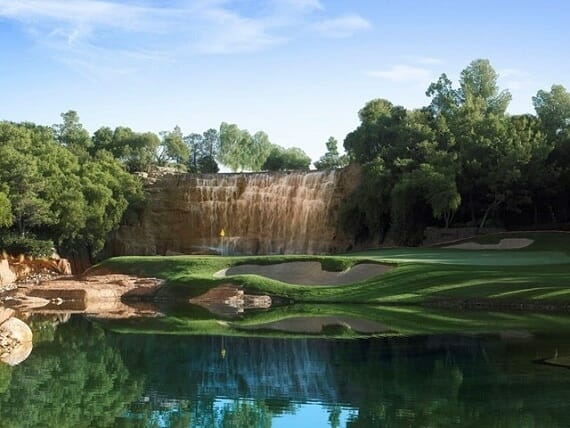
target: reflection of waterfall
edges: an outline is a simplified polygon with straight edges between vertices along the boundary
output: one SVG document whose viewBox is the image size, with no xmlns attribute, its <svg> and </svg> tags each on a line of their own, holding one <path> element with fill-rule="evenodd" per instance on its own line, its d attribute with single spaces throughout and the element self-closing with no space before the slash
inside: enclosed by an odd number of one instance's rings
<svg viewBox="0 0 570 428">
<path fill-rule="evenodd" d="M 205 252 L 209 251 L 254 254 L 287 253 L 322 253 L 345 248 L 346 244 L 338 234 L 337 213 L 340 202 L 357 180 L 355 173 L 343 171 L 310 172 L 236 174 L 184 175 L 163 177 L 148 188 L 150 197 L 137 225 L 123 226 L 113 237 L 111 245 L 113 254 L 164 254 L 170 252 Z M 219 237 L 222 229 L 226 232 L 224 237 Z"/>
<path fill-rule="evenodd" d="M 335 402 L 338 398 L 330 361 L 330 346 L 308 340 L 267 340 L 263 341 L 238 339 L 226 340 L 227 355 L 224 359 L 220 359 L 220 352 L 216 347 L 218 340 L 213 338 L 209 358 L 209 364 L 190 361 L 192 371 L 200 372 L 199 395 L 237 398 L 236 397 L 260 398 L 275 397 L 294 397 L 299 401 L 319 400 L 327 402 Z"/>
<path fill-rule="evenodd" d="M 331 356 L 335 348 L 335 343 L 330 341 L 236 338 L 213 338 L 195 338 L 187 339 L 181 344 L 178 338 L 176 343 L 172 338 L 165 337 L 155 344 L 161 350 L 154 354 L 158 359 L 147 362 L 151 376 L 147 391 L 151 397 L 154 393 L 163 398 L 224 397 L 228 398 L 265 399 L 273 398 L 300 401 L 338 402 L 338 388 L 335 383 L 334 368 Z M 222 349 L 227 350 L 222 357 Z M 131 344 L 135 350 L 135 341 Z"/>
</svg>

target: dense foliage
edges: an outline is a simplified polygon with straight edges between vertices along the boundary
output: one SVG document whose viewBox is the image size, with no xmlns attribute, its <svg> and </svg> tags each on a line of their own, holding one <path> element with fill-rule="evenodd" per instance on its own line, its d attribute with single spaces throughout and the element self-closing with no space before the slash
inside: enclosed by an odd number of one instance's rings
<svg viewBox="0 0 570 428">
<path fill-rule="evenodd" d="M 291 148 L 287 149 L 271 143 L 267 134 L 263 131 L 259 131 L 252 135 L 247 130 L 241 129 L 235 124 L 230 124 L 223 122 L 220 127 L 218 159 L 221 163 L 227 166 L 233 171 L 253 171 L 308 170 L 311 160 L 300 148 Z"/>
<path fill-rule="evenodd" d="M 63 114 L 64 123 L 51 128 L 26 123 L 20 124 L 0 122 L 0 221 L 2 228 L 0 234 L 4 248 L 15 254 L 24 249 L 31 253 L 46 254 L 46 248 L 55 245 L 64 250 L 71 250 L 80 245 L 94 254 L 101 250 L 108 232 L 117 226 L 129 204 L 142 197 L 141 186 L 137 178 L 127 172 L 119 162 L 106 150 L 94 151 L 92 140 L 76 119 L 74 112 Z M 36 237 L 44 239 L 34 243 Z"/>
<path fill-rule="evenodd" d="M 431 98 L 429 106 L 415 110 L 408 110 L 383 99 L 376 99 L 367 103 L 359 112 L 361 124 L 345 138 L 344 145 L 351 162 L 363 164 L 363 179 L 361 185 L 343 208 L 344 226 L 358 239 L 383 241 L 389 229 L 398 244 L 416 244 L 422 240 L 424 226 L 435 224 L 448 227 L 451 223 L 482 228 L 490 224 L 501 226 L 569 222 L 570 218 L 568 199 L 570 191 L 570 95 L 562 86 L 554 85 L 550 91 L 539 91 L 533 101 L 537 115 L 510 115 L 505 112 L 512 97 L 508 91 L 500 91 L 497 85 L 498 75 L 487 60 L 474 60 L 461 74 L 458 88 L 444 74 L 430 86 L 425 94 Z"/>
</svg>

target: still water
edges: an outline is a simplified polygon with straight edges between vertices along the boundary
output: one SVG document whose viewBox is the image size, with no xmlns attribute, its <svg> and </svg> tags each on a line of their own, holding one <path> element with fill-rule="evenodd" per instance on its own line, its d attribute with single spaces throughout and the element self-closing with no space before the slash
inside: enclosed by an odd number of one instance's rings
<svg viewBox="0 0 570 428">
<path fill-rule="evenodd" d="M 462 335 L 454 334 L 343 340 L 333 339 L 178 336 L 116 333 L 82 317 L 73 317 L 63 323 L 53 318 L 33 320 L 34 348 L 28 359 L 16 366 L 0 365 L 0 427 L 9 427 L 422 427 L 570 427 L 570 370 L 564 366 L 570 353 L 570 337 L 539 333 L 527 334 L 519 332 Z M 545 359 L 560 365 L 544 364 Z"/>
</svg>

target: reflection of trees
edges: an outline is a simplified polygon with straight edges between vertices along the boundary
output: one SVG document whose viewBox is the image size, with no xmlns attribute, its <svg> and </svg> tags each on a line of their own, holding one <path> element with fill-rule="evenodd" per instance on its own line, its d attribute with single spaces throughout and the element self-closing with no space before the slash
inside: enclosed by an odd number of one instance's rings
<svg viewBox="0 0 570 428">
<path fill-rule="evenodd" d="M 568 387 L 569 373 L 552 371 L 532 363 L 539 345 L 532 343 L 522 343 L 517 346 L 494 339 L 485 339 L 449 337 L 397 339 L 360 342 L 358 351 L 351 347 L 339 347 L 337 354 L 339 368 L 336 372 L 342 397 L 352 397 L 351 404 L 358 408 L 358 414 L 348 423 L 349 427 L 390 426 L 422 426 L 505 427 L 568 426 L 567 404 L 570 397 Z"/>
<path fill-rule="evenodd" d="M 124 407 L 139 395 L 143 385 L 141 380 L 132 377 L 123 363 L 117 350 L 109 345 L 102 330 L 84 321 L 60 325 L 55 334 L 54 341 L 38 345 L 28 360 L 23 364 L 12 369 L 12 375 L 10 384 L 6 391 L 0 395 L 0 418 L 2 426 L 17 427 L 46 427 L 111 426 Z"/>
</svg>

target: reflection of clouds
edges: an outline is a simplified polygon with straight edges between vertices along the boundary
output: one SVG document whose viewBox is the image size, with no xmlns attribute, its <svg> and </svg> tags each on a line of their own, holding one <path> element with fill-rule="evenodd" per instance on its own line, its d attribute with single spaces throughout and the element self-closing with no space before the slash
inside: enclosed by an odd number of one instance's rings
<svg viewBox="0 0 570 428">
<path fill-rule="evenodd" d="M 12 316 L 3 321 L 0 325 L 0 361 L 13 366 L 18 364 L 27 359 L 31 352 L 33 347 L 32 340 L 32 332 L 30 328 L 26 323 Z M 2 309 L 0 313 L 5 316 L 8 310 Z M 3 317 L 0 314 L 0 319 Z"/>
</svg>

